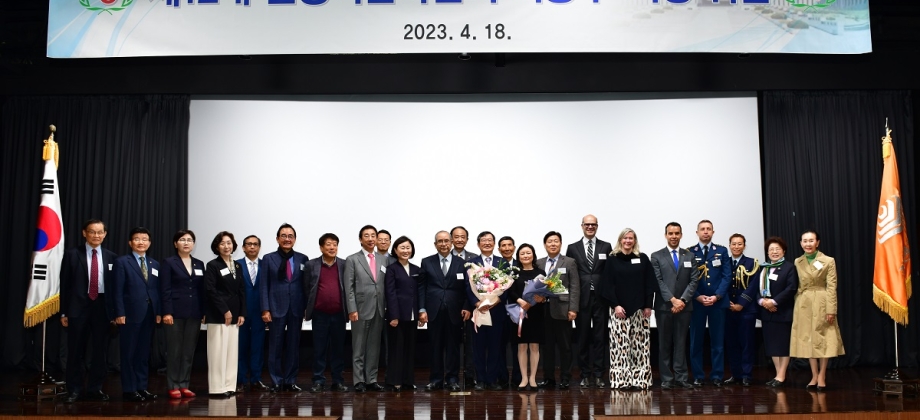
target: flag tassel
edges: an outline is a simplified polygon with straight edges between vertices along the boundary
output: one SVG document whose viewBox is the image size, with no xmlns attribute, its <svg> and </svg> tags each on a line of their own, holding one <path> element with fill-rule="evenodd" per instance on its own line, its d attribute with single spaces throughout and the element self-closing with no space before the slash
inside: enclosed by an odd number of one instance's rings
<svg viewBox="0 0 920 420">
<path fill-rule="evenodd" d="M 908 321 L 908 308 L 899 304 L 886 293 L 879 289 L 877 286 L 873 285 L 873 301 L 877 307 L 890 316 L 896 323 L 907 326 Z M 910 283 L 910 279 L 908 276 L 907 285 L 909 291 Z"/>
<path fill-rule="evenodd" d="M 24 327 L 29 328 L 35 326 L 49 318 L 60 310 L 60 303 L 59 294 L 55 294 L 37 305 L 26 309 L 24 313 Z"/>
</svg>

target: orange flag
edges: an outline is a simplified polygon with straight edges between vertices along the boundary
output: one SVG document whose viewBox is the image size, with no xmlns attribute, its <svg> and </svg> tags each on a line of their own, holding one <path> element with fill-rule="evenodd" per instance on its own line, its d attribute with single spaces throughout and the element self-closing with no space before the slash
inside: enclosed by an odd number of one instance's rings
<svg viewBox="0 0 920 420">
<path fill-rule="evenodd" d="M 911 295 L 911 269 L 910 254 L 899 186 L 899 180 L 895 152 L 890 134 L 892 130 L 886 129 L 886 135 L 882 140 L 882 152 L 884 163 L 878 219 L 876 228 L 876 248 L 873 287 L 873 302 L 896 322 L 906 326 L 908 322 L 908 300 Z"/>
</svg>

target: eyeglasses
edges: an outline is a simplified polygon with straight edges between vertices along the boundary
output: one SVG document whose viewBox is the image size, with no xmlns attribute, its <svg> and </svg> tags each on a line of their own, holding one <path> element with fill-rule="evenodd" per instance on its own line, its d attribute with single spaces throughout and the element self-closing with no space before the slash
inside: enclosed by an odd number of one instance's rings
<svg viewBox="0 0 920 420">
<path fill-rule="evenodd" d="M 261 244 L 254 242 L 248 242 L 244 243 L 244 246 L 251 246 L 253 247 L 258 246 Z"/>
<path fill-rule="evenodd" d="M 595 227 L 595 228 L 599 225 L 596 223 L 583 223 L 582 225 L 585 227 Z"/>
<path fill-rule="evenodd" d="M 106 234 L 106 232 L 104 231 L 84 231 L 86 235 L 93 236 L 101 236 Z"/>
<path fill-rule="evenodd" d="M 492 239 L 484 238 L 479 240 L 480 243 L 494 243 L 494 240 Z"/>
<path fill-rule="evenodd" d="M 289 234 L 283 234 L 279 235 L 279 238 L 284 239 L 294 239 L 296 238 L 295 235 Z"/>
<path fill-rule="evenodd" d="M 147 238 L 133 238 L 132 241 L 138 243 L 147 243 L 151 241 Z"/>
<path fill-rule="evenodd" d="M 177 242 L 184 243 L 194 243 L 195 241 L 195 239 L 189 238 L 181 238 L 177 240 Z"/>
</svg>

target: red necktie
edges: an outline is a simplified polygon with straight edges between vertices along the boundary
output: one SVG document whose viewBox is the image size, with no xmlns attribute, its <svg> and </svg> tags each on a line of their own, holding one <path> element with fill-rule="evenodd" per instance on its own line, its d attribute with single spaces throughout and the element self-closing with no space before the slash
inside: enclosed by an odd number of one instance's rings
<svg viewBox="0 0 920 420">
<path fill-rule="evenodd" d="M 292 265 L 293 267 L 293 261 L 289 260 L 286 265 L 286 278 L 287 282 L 291 282 L 293 277 L 293 270 Z"/>
<path fill-rule="evenodd" d="M 98 271 L 97 252 L 94 248 L 92 251 L 90 273 L 90 279 L 89 290 L 88 294 L 90 299 L 94 301 L 98 296 L 99 284 Z"/>
</svg>

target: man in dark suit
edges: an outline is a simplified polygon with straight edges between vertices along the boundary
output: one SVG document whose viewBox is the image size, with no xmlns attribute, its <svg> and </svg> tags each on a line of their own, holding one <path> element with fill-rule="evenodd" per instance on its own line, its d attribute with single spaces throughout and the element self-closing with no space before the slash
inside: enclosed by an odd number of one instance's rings
<svg viewBox="0 0 920 420">
<path fill-rule="evenodd" d="M 479 325 L 472 335 L 473 359 L 476 372 L 477 382 L 474 389 L 480 391 L 487 389 L 492 390 L 502 390 L 501 382 L 507 383 L 507 371 L 502 339 L 507 316 L 505 305 L 507 296 L 503 293 L 497 300 L 493 299 L 488 305 L 481 301 L 473 291 L 472 287 L 467 287 L 468 299 L 474 310 L 480 313 L 488 312 L 491 319 L 491 325 Z M 482 255 L 473 258 L 470 262 L 484 267 L 506 268 L 510 267 L 502 258 L 493 254 L 495 246 L 495 237 L 491 232 L 485 231 L 477 235 L 477 243 Z M 473 319 L 479 316 L 474 312 Z M 505 375 L 503 382 L 500 375 Z"/>
<path fill-rule="evenodd" d="M 463 335 L 463 375 L 465 386 L 470 387 L 474 385 L 475 370 L 472 352 L 472 336 L 474 329 L 471 321 L 464 322 Z M 462 226 L 457 226 L 450 230 L 452 246 L 451 253 L 462 261 L 469 262 L 478 255 L 472 252 L 465 250 L 468 240 L 469 235 L 467 229 Z"/>
<path fill-rule="evenodd" d="M 113 266 L 117 257 L 113 252 L 100 247 L 107 233 L 105 224 L 101 220 L 91 219 L 84 222 L 82 231 L 85 243 L 66 252 L 61 265 L 61 290 L 60 294 L 61 314 L 60 323 L 67 329 L 68 355 L 67 359 L 66 382 L 69 393 L 64 402 L 72 403 L 82 398 L 105 401 L 109 400 L 109 396 L 102 391 L 102 384 L 106 373 L 105 358 L 110 323 L 114 320 L 114 279 Z M 91 363 L 88 370 L 88 380 L 84 389 L 84 357 L 87 343 L 92 343 Z M 106 285 L 111 292 L 106 295 Z"/>
<path fill-rule="evenodd" d="M 579 307 L 581 316 L 576 317 L 575 339 L 577 351 L 577 358 L 581 376 L 580 387 L 596 386 L 604 388 L 608 376 L 609 352 L 609 343 L 608 324 L 609 318 L 608 307 L 598 300 L 595 292 L 608 256 L 612 251 L 611 244 L 596 238 L 598 223 L 596 216 L 590 214 L 583 217 L 581 225 L 584 234 L 583 238 L 567 247 L 566 256 L 575 260 L 581 282 Z"/>
<path fill-rule="evenodd" d="M 298 392 L 303 390 L 295 383 L 299 367 L 299 344 L 305 310 L 303 273 L 308 256 L 293 250 L 296 239 L 296 231 L 290 224 L 286 223 L 280 226 L 276 234 L 276 240 L 279 246 L 277 250 L 264 256 L 259 269 L 258 278 L 260 293 L 261 320 L 269 324 L 269 351 L 268 360 L 273 392 L 287 391 Z"/>
<path fill-rule="evenodd" d="M 562 283 L 567 289 L 569 293 L 565 295 L 560 295 L 549 299 L 548 315 L 545 319 L 545 341 L 541 347 L 541 360 L 543 364 L 544 380 L 537 385 L 543 388 L 552 388 L 556 387 L 555 376 L 555 354 L 558 346 L 560 365 L 560 381 L 558 385 L 559 389 L 569 389 L 572 365 L 571 337 L 572 331 L 572 322 L 576 320 L 580 305 L 580 296 L 581 282 L 575 260 L 561 254 L 562 240 L 561 233 L 554 231 L 549 231 L 544 237 L 544 246 L 548 255 L 536 261 L 535 266 L 543 268 L 548 278 L 558 271 Z"/>
<path fill-rule="evenodd" d="M 743 235 L 736 233 L 730 237 L 729 247 L 731 254 L 733 279 L 729 292 L 729 305 L 730 311 L 727 315 L 726 324 L 726 334 L 728 338 L 726 344 L 730 367 L 731 377 L 724 382 L 727 386 L 739 383 L 745 386 L 750 386 L 752 382 L 752 373 L 755 348 L 755 335 L 758 306 L 755 301 L 757 296 L 757 281 L 753 276 L 756 272 L 755 261 L 743 254 L 746 246 L 746 240 Z"/>
<path fill-rule="evenodd" d="M 344 284 L 346 296 L 346 305 L 349 319 L 352 323 L 352 355 L 354 388 L 356 392 L 373 391 L 383 391 L 384 387 L 377 381 L 379 360 L 385 315 L 385 293 L 384 282 L 387 260 L 385 256 L 376 252 L 376 228 L 367 224 L 358 231 L 362 249 L 358 252 L 347 257 L 345 261 Z"/>
<path fill-rule="evenodd" d="M 694 264 L 693 254 L 685 249 L 679 249 L 682 233 L 682 229 L 679 223 L 671 222 L 666 225 L 666 234 L 667 246 L 653 253 L 650 258 L 658 284 L 658 291 L 655 298 L 655 316 L 659 339 L 659 371 L 662 389 L 669 390 L 675 387 L 693 388 L 689 382 L 686 355 L 687 338 L 693 305 L 692 300 L 698 284 L 700 272 Z"/>
<path fill-rule="evenodd" d="M 703 220 L 698 223 L 697 232 L 699 243 L 689 249 L 694 255 L 694 265 L 700 272 L 700 279 L 695 294 L 694 310 L 691 316 L 690 335 L 690 354 L 691 368 L 694 378 L 693 385 L 700 388 L 706 380 L 703 364 L 703 349 L 704 335 L 708 326 L 712 367 L 709 380 L 715 387 L 721 387 L 724 377 L 724 346 L 725 318 L 729 300 L 727 296 L 731 280 L 731 265 L 727 248 L 711 242 L 714 231 L 712 221 Z"/>
<path fill-rule="evenodd" d="M 347 314 L 344 282 L 345 260 L 337 257 L 339 239 L 335 234 L 327 233 L 319 238 L 321 257 L 308 261 L 305 272 L 306 280 L 306 312 L 305 319 L 312 322 L 314 353 L 313 371 L 311 393 L 323 392 L 325 381 L 324 374 L 328 354 L 333 384 L 332 391 L 346 392 L 343 375 L 345 357 L 344 352 L 344 344 L 346 333 Z"/>
<path fill-rule="evenodd" d="M 436 233 L 435 242 L 437 253 L 422 260 L 418 296 L 420 310 L 419 321 L 422 325 L 429 323 L 428 329 L 431 342 L 432 356 L 430 382 L 425 389 L 431 391 L 444 388 L 444 380 L 451 391 L 461 390 L 458 382 L 459 364 L 459 349 L 463 323 L 470 319 L 472 307 L 467 299 L 466 290 L 469 286 L 466 270 L 464 266 L 465 262 L 450 252 L 451 238 L 447 230 Z"/>
<path fill-rule="evenodd" d="M 129 242 L 132 253 L 117 258 L 114 265 L 115 279 L 114 312 L 116 324 L 120 325 L 121 374 L 123 397 L 126 401 L 142 401 L 156 399 L 156 395 L 148 392 L 149 357 L 154 324 L 159 324 L 161 320 L 161 305 L 159 297 L 159 263 L 146 255 L 150 242 L 150 232 L 146 228 L 136 227 L 130 231 Z"/>
<path fill-rule="evenodd" d="M 250 389 L 260 391 L 268 391 L 269 387 L 262 382 L 263 358 L 263 352 L 265 332 L 265 323 L 261 317 L 261 299 L 259 277 L 261 239 L 254 235 L 248 235 L 243 242 L 243 250 L 245 257 L 236 261 L 244 267 L 243 276 L 246 299 L 246 306 L 245 323 L 240 327 L 239 340 L 239 354 L 237 386 L 237 391 L 241 392 Z"/>
<path fill-rule="evenodd" d="M 505 353 L 510 356 L 510 360 L 512 368 L 510 376 L 512 384 L 519 384 L 522 379 L 517 357 L 517 345 L 511 342 L 511 335 L 512 331 L 516 331 L 516 326 L 508 316 L 503 316 L 506 321 L 502 337 L 502 348 Z M 502 265 L 514 267 L 520 265 L 514 258 L 516 247 L 514 239 L 509 236 L 505 236 L 499 239 L 498 247 L 502 258 Z M 503 388 L 507 389 L 509 385 L 507 367 L 500 380 L 500 382 Z M 502 360 L 506 364 L 507 355 Z"/>
</svg>

